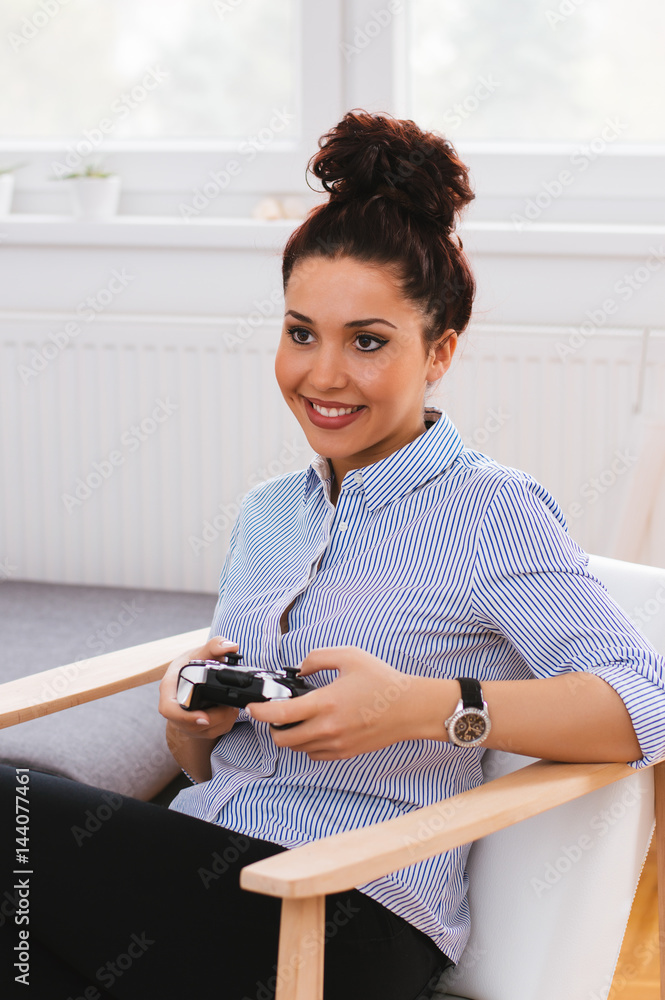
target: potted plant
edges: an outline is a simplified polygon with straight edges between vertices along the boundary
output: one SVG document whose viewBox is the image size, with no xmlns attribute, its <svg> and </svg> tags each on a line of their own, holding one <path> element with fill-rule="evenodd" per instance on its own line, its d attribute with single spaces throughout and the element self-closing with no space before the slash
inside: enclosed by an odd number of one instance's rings
<svg viewBox="0 0 665 1000">
<path fill-rule="evenodd" d="M 70 173 L 60 179 L 70 181 L 73 203 L 74 215 L 79 219 L 89 221 L 107 219 L 116 215 L 119 201 L 121 181 L 120 176 L 106 170 L 99 164 L 88 164 L 83 170 Z"/>
<path fill-rule="evenodd" d="M 13 172 L 26 164 L 16 164 L 16 165 L 5 167 L 0 167 L 0 216 L 5 216 L 10 214 L 15 181 Z"/>
</svg>

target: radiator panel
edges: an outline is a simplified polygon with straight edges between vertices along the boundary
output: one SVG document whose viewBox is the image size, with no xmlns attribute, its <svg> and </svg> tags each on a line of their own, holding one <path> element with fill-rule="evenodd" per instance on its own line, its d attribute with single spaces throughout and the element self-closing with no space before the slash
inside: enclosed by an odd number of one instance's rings
<svg viewBox="0 0 665 1000">
<path fill-rule="evenodd" d="M 0 388 L 2 399 L 0 438 L 2 530 L 0 557 L 4 575 L 35 580 L 204 591 L 215 591 L 237 505 L 247 489 L 257 481 L 307 466 L 312 455 L 306 440 L 279 393 L 272 370 L 279 325 L 267 321 L 244 339 L 237 336 L 238 319 L 100 316 L 60 348 L 48 334 L 60 335 L 68 316 L 3 316 Z M 447 409 L 467 444 L 505 464 L 525 469 L 548 487 L 567 513 L 571 534 L 588 551 L 609 555 L 630 472 L 612 474 L 618 455 L 638 456 L 644 416 L 662 420 L 665 394 L 665 333 L 651 332 L 639 401 L 642 330 L 600 330 L 572 354 L 562 351 L 574 331 L 551 327 L 500 327 L 477 324 L 462 338 L 455 360 L 432 400 Z M 590 480 L 601 475 L 605 484 L 595 500 Z"/>
</svg>

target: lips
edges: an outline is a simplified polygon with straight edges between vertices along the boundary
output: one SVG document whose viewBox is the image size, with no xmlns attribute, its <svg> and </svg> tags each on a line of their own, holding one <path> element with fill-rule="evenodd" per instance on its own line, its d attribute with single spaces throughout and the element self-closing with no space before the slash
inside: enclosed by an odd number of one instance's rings
<svg viewBox="0 0 665 1000">
<path fill-rule="evenodd" d="M 325 401 L 303 397 L 305 409 L 310 420 L 315 426 L 328 429 L 336 429 L 348 426 L 361 416 L 367 408 L 362 405 L 347 404 L 337 401 Z"/>
</svg>

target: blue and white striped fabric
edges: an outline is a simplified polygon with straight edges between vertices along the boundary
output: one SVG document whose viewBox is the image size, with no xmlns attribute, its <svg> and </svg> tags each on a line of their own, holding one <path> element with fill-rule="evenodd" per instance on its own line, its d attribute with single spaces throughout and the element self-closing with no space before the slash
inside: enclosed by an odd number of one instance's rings
<svg viewBox="0 0 665 1000">
<path fill-rule="evenodd" d="M 483 454 L 466 449 L 448 416 L 431 409 L 425 415 L 435 422 L 423 435 L 382 461 L 346 475 L 336 507 L 329 500 L 329 463 L 318 456 L 309 469 L 261 484 L 244 499 L 221 578 L 219 601 L 210 633 L 238 641 L 245 663 L 266 669 L 299 664 L 312 649 L 351 644 L 377 656 L 403 673 L 445 678 L 467 675 L 485 680 L 545 677 L 568 671 L 589 671 L 601 676 L 618 691 L 629 709 L 646 761 L 665 755 L 664 662 L 587 569 L 588 557 L 568 535 L 562 511 L 546 489 L 525 472 L 501 466 Z M 268 725 L 251 719 L 242 711 L 236 724 L 213 748 L 211 780 L 180 792 L 170 807 L 239 832 L 290 847 L 338 832 L 383 821 L 481 784 L 481 749 L 459 749 L 443 741 L 408 741 L 342 761 L 312 761 L 305 753 L 275 748 Z M 358 887 L 429 935 L 446 955 L 457 962 L 469 934 L 464 847 Z M 280 616 L 295 598 L 286 635 L 280 632 Z M 334 682 L 334 670 L 311 676 L 316 686 Z"/>
</svg>

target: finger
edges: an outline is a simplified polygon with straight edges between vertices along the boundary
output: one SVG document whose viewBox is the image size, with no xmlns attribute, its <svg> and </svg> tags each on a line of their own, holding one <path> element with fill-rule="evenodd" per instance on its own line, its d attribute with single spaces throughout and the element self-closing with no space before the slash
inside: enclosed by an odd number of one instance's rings
<svg viewBox="0 0 665 1000">
<path fill-rule="evenodd" d="M 348 655 L 348 651 L 346 647 L 325 647 L 310 652 L 303 661 L 300 667 L 300 675 L 306 676 L 315 672 L 326 669 L 339 671 L 348 665 L 347 659 Z"/>
<path fill-rule="evenodd" d="M 267 722 L 279 725 L 307 720 L 319 713 L 328 701 L 325 697 L 321 697 L 323 691 L 311 691 L 295 698 L 281 699 L 276 699 L 266 702 L 251 702 L 246 707 L 248 714 L 258 721 Z"/>
<path fill-rule="evenodd" d="M 198 649 L 191 650 L 174 659 L 169 665 L 160 684 L 160 712 L 165 713 L 161 710 L 169 702 L 173 701 L 177 703 L 177 693 L 178 679 L 181 669 L 193 660 L 217 659 L 234 649 L 238 649 L 238 644 L 223 637 L 215 637 Z"/>
<path fill-rule="evenodd" d="M 296 752 L 311 753 L 315 751 L 322 751 L 336 755 L 340 744 L 340 734 L 335 731 L 329 731 L 328 727 L 322 728 L 320 718 L 308 719 L 287 729 L 280 729 L 270 728 L 271 737 L 276 746 L 288 748 Z"/>
<path fill-rule="evenodd" d="M 238 644 L 224 637 L 219 636 L 209 640 L 199 651 L 201 655 L 189 658 L 193 659 L 217 659 L 227 653 L 238 649 Z"/>
<path fill-rule="evenodd" d="M 237 644 L 223 637 L 217 637 L 207 642 L 204 646 L 184 652 L 170 663 L 162 679 L 160 689 L 166 689 L 169 697 L 172 693 L 172 689 L 177 685 L 177 677 L 182 667 L 192 660 L 201 659 L 216 659 L 234 649 L 238 648 Z"/>
</svg>

